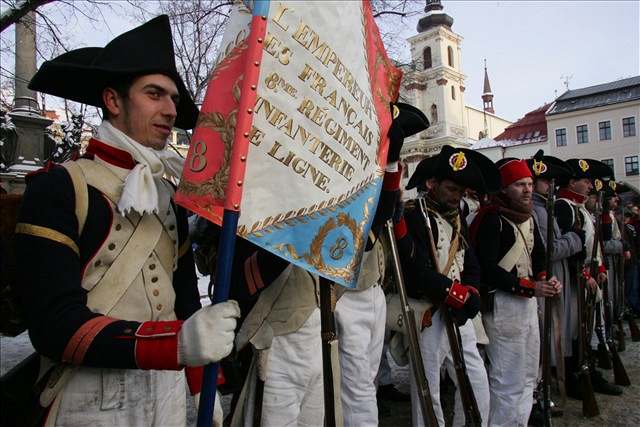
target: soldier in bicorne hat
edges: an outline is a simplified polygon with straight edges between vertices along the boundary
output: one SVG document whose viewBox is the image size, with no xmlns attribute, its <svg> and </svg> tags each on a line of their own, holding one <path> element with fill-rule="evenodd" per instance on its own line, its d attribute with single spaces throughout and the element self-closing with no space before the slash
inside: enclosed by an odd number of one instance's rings
<svg viewBox="0 0 640 427">
<path fill-rule="evenodd" d="M 595 230 L 594 218 L 586 206 L 589 194 L 594 188 L 594 180 L 613 176 L 613 172 L 610 167 L 599 161 L 590 159 L 570 159 L 565 162 L 571 171 L 570 176 L 560 180 L 560 187 L 555 207 L 556 219 L 561 230 L 564 234 L 572 231 L 584 236 L 582 251 L 572 257 L 569 261 L 569 279 L 564 286 L 570 288 L 565 291 L 565 317 L 566 321 L 565 332 L 565 382 L 568 396 L 578 399 L 582 399 L 582 392 L 578 376 L 577 341 L 579 331 L 578 316 L 577 312 L 580 281 L 580 277 L 583 277 L 588 288 L 587 292 L 597 292 L 599 284 L 604 283 L 607 277 L 600 247 L 596 246 L 596 254 L 592 253 L 594 248 Z M 599 371 L 592 367 L 591 371 L 591 381 L 596 392 L 616 395 L 622 393 L 622 389 L 607 382 Z M 598 264 L 598 271 L 596 277 L 592 277 L 589 269 L 592 259 Z"/>
<path fill-rule="evenodd" d="M 429 188 L 424 198 L 409 202 L 403 216 L 395 226 L 395 232 L 399 247 L 408 293 L 411 297 L 432 303 L 432 307 L 423 317 L 419 339 L 425 371 L 432 396 L 435 413 L 440 425 L 444 425 L 444 418 L 440 402 L 440 373 L 443 366 L 457 385 L 457 377 L 445 326 L 442 310 L 449 310 L 460 331 L 462 351 L 467 372 L 478 406 L 483 425 L 487 425 L 489 410 L 489 391 L 486 369 L 478 351 L 476 329 L 472 320 L 477 316 L 480 308 L 480 297 L 478 291 L 480 276 L 479 266 L 473 251 L 469 246 L 466 223 L 459 210 L 460 202 L 467 188 L 486 193 L 497 190 L 500 177 L 492 161 L 478 152 L 444 145 L 439 155 L 422 160 L 409 181 L 407 189 L 418 187 Z M 414 425 L 424 425 L 420 408 L 415 381 L 411 380 L 412 416 Z M 454 425 L 464 425 L 464 418 L 460 396 L 456 393 Z"/>
<path fill-rule="evenodd" d="M 165 148 L 174 126 L 186 129 L 195 127 L 198 111 L 176 69 L 169 19 L 165 14 L 115 38 L 103 48 L 92 47 L 73 50 L 43 64 L 30 83 L 30 89 L 102 108 L 104 117 L 95 137 L 89 141 L 84 157 L 56 166 L 50 164 L 27 178 L 28 184 L 16 232 L 17 253 L 30 338 L 45 367 L 55 367 L 42 373 L 49 380 L 39 399 L 42 406 L 51 406 L 47 422 L 56 425 L 86 425 L 99 426 L 130 425 L 166 426 L 186 424 L 185 367 L 192 393 L 199 392 L 203 365 L 220 360 L 231 352 L 239 309 L 234 301 L 201 308 L 187 226 L 186 211 L 173 203 L 174 186 L 164 177 L 180 178 L 183 160 Z M 219 404 L 213 419 L 220 424 L 223 417 Z"/>
<path fill-rule="evenodd" d="M 376 377 L 380 364 L 384 343 L 386 312 L 386 301 L 382 286 L 385 274 L 385 255 L 379 235 L 385 222 L 392 216 L 400 192 L 399 187 L 402 172 L 399 165 L 400 153 L 404 139 L 429 128 L 429 121 L 419 109 L 405 103 L 396 103 L 391 106 L 393 121 L 388 133 L 390 141 L 383 188 L 367 241 L 360 268 L 360 272 L 355 288 L 351 289 L 346 288 L 337 302 L 335 312 L 336 324 L 339 340 L 342 409 L 345 426 L 355 426 L 376 425 L 378 421 L 378 412 L 376 396 Z"/>
<path fill-rule="evenodd" d="M 533 204 L 533 216 L 545 248 L 549 248 L 546 241 L 548 227 L 552 226 L 554 239 L 552 243 L 552 270 L 549 275 L 557 277 L 561 284 L 568 283 L 569 278 L 568 258 L 582 251 L 584 237 L 584 233 L 580 231 L 571 231 L 563 234 L 560 229 L 555 218 L 552 225 L 548 223 L 546 206 L 549 187 L 554 183 L 566 180 L 571 174 L 569 167 L 564 161 L 552 156 L 544 155 L 544 151 L 540 150 L 532 159 L 526 159 L 534 181 Z M 561 300 L 553 305 L 554 309 L 552 313 L 552 325 L 550 337 L 551 353 L 551 365 L 556 367 L 560 387 L 564 391 L 564 355 L 567 350 L 571 351 L 571 337 L 567 338 L 566 327 L 568 321 L 564 315 L 571 312 L 569 308 L 565 310 L 565 304 L 571 300 L 568 296 L 569 286 L 563 286 L 563 292 L 556 297 Z M 538 298 L 541 324 L 542 322 L 546 298 Z M 532 417 L 541 415 L 541 407 L 537 406 L 532 413 Z M 560 414 L 560 410 L 553 410 L 553 415 Z"/>
</svg>

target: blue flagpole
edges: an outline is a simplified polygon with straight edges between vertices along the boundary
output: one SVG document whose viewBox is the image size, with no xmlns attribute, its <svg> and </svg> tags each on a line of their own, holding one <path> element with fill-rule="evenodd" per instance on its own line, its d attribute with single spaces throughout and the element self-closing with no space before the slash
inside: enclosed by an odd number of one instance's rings
<svg viewBox="0 0 640 427">
<path fill-rule="evenodd" d="M 213 305 L 222 302 L 228 299 L 235 246 L 236 235 L 239 212 L 224 209 L 221 238 L 219 243 L 218 250 L 217 268 L 214 285 Z M 219 363 L 212 363 L 204 367 L 202 390 L 200 396 L 197 427 L 211 427 L 213 419 L 213 411 L 216 393 L 216 383 Z"/>
<path fill-rule="evenodd" d="M 263 42 L 266 31 L 266 24 L 269 8 L 269 0 L 255 0 L 249 4 L 253 7 L 250 34 L 247 41 L 248 49 L 245 56 L 243 88 L 241 92 L 238 108 L 238 117 L 234 137 L 227 187 L 225 193 L 225 203 L 222 224 L 222 233 L 218 249 L 217 268 L 214 286 L 213 304 L 224 302 L 228 300 L 235 247 L 238 220 L 240 213 L 240 209 L 249 142 L 248 137 L 252 126 L 253 110 L 257 96 L 256 91 L 258 81 L 263 48 Z M 217 378 L 219 363 L 215 363 L 205 366 L 199 404 L 197 427 L 211 427 L 213 420 L 213 411 L 215 400 Z"/>
</svg>

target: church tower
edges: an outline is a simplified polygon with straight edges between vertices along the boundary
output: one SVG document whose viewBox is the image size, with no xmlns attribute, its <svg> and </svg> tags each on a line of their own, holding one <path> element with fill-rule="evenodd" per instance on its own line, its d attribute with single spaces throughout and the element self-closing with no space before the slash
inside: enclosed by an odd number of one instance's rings
<svg viewBox="0 0 640 427">
<path fill-rule="evenodd" d="M 401 101 L 410 103 L 423 111 L 430 121 L 430 128 L 408 140 L 403 148 L 403 158 L 410 174 L 415 168 L 415 164 L 424 157 L 438 154 L 443 145 L 467 146 L 466 112 L 464 99 L 465 79 L 461 65 L 461 46 L 463 38 L 452 30 L 454 19 L 445 12 L 440 0 L 426 0 L 425 16 L 420 19 L 417 26 L 418 33 L 408 39 L 411 49 L 411 65 L 404 69 L 405 73 L 401 90 Z"/>
<path fill-rule="evenodd" d="M 487 72 L 486 59 L 484 61 L 484 84 L 482 97 L 483 103 L 483 110 L 490 113 L 495 114 L 493 103 L 493 94 L 491 90 L 488 74 Z"/>
</svg>

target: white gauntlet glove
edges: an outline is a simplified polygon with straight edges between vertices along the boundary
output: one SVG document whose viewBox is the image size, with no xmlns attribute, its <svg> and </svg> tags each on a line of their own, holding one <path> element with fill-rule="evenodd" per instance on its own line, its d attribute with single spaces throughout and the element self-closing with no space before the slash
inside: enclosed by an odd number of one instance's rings
<svg viewBox="0 0 640 427">
<path fill-rule="evenodd" d="M 185 366 L 201 366 L 219 361 L 232 351 L 235 337 L 236 320 L 240 315 L 240 310 L 236 301 L 230 300 L 229 301 L 201 308 L 184 322 L 178 336 L 178 364 Z"/>
</svg>

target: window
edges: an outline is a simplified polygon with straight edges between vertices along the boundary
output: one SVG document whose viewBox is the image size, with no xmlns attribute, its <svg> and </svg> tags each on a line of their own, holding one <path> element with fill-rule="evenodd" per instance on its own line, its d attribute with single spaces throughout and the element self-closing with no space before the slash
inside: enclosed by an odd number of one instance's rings
<svg viewBox="0 0 640 427">
<path fill-rule="evenodd" d="M 602 163 L 603 163 L 608 166 L 613 170 L 614 170 L 614 160 L 610 158 L 608 159 L 602 159 Z"/>
<path fill-rule="evenodd" d="M 602 121 L 604 122 L 599 122 L 598 127 L 599 125 L 599 137 L 600 141 L 609 140 L 611 140 L 611 122 L 609 121 Z"/>
<path fill-rule="evenodd" d="M 403 162 L 402 167 L 403 170 L 402 173 L 403 178 L 409 178 L 409 168 L 408 164 Z"/>
<path fill-rule="evenodd" d="M 587 125 L 580 125 L 576 127 L 577 139 L 577 143 L 580 144 L 588 143 L 588 130 Z"/>
<path fill-rule="evenodd" d="M 636 135 L 635 122 L 635 117 L 626 117 L 628 118 L 623 118 L 623 136 L 626 137 L 634 136 Z"/>
<path fill-rule="evenodd" d="M 432 63 L 431 48 L 429 47 L 425 47 L 423 51 L 423 69 L 427 69 L 432 67 Z"/>
<path fill-rule="evenodd" d="M 453 86 L 451 86 L 451 94 L 452 100 L 455 100 L 456 98 L 455 87 Z"/>
<path fill-rule="evenodd" d="M 629 157 L 625 157 L 625 175 L 628 176 L 632 176 L 639 175 L 639 163 L 638 156 L 627 156 Z"/>
<path fill-rule="evenodd" d="M 448 65 L 452 67 L 454 67 L 454 60 L 453 53 L 453 49 L 450 45 L 447 50 L 448 52 Z"/>
<path fill-rule="evenodd" d="M 555 129 L 556 140 L 556 144 L 558 147 L 567 145 L 567 141 L 566 128 Z"/>
<path fill-rule="evenodd" d="M 431 125 L 432 125 L 438 122 L 438 115 L 437 106 L 434 104 L 432 104 L 431 109 Z"/>
</svg>

